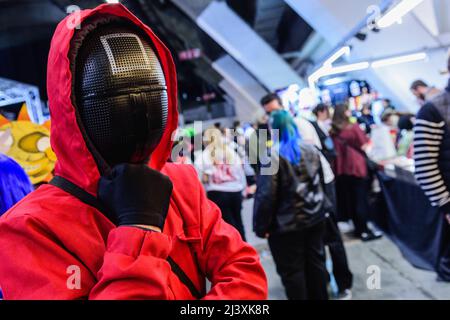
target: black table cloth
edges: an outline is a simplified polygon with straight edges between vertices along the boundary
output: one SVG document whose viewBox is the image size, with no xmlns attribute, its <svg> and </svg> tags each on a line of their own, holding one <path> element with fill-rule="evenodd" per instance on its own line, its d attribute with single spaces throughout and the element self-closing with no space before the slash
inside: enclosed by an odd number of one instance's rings
<svg viewBox="0 0 450 320">
<path fill-rule="evenodd" d="M 378 197 L 378 201 L 371 215 L 374 221 L 393 241 L 399 248 L 406 259 L 414 266 L 423 269 L 436 271 L 442 280 L 450 281 L 450 229 L 443 215 L 437 207 L 432 207 L 420 187 L 414 180 L 406 179 L 400 175 L 394 178 L 380 171 L 377 174 L 382 192 L 382 196 Z"/>
</svg>

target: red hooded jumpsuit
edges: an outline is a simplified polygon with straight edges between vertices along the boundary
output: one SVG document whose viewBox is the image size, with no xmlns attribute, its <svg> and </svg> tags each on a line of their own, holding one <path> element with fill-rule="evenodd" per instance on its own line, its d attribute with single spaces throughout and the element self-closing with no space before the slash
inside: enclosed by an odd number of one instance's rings
<svg viewBox="0 0 450 320">
<path fill-rule="evenodd" d="M 53 185 L 43 185 L 21 201 L 0 218 L 0 284 L 6 299 L 195 299 L 186 285 L 176 276 L 167 260 L 169 255 L 184 272 L 199 291 L 205 293 L 205 277 L 211 281 L 212 287 L 203 299 L 267 299 L 267 281 L 256 251 L 242 240 L 238 232 L 222 220 L 220 210 L 207 199 L 193 167 L 166 163 L 171 149 L 171 136 L 177 125 L 177 92 L 176 73 L 170 53 L 152 31 L 121 5 L 104 4 L 94 9 L 81 11 L 80 16 L 81 21 L 97 13 L 119 16 L 130 20 L 146 32 L 154 44 L 162 65 L 168 87 L 169 99 L 169 112 L 167 128 L 161 141 L 151 158 L 150 166 L 170 177 L 174 187 L 170 202 L 170 206 L 163 233 L 150 232 L 131 227 L 116 227 L 99 211 Z M 48 63 L 48 94 L 52 120 L 51 135 L 51 144 L 58 158 L 55 173 L 95 196 L 100 175 L 95 161 L 86 145 L 76 119 L 75 110 L 71 100 L 71 76 L 68 54 L 73 33 L 73 16 L 69 16 L 58 25 L 51 44 Z M 71 281 L 78 275 L 79 283 Z"/>
</svg>

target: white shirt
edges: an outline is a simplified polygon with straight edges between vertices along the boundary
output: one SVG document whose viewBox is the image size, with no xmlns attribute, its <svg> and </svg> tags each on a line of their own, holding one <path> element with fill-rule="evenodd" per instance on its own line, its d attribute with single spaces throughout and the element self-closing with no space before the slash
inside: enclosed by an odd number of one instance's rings
<svg viewBox="0 0 450 320">
<path fill-rule="evenodd" d="M 297 115 L 294 119 L 297 126 L 302 139 L 306 143 L 311 144 L 315 146 L 320 150 L 322 150 L 322 147 L 320 139 L 313 125 L 307 120 Z M 324 181 L 326 185 L 334 181 L 335 177 L 330 165 L 330 164 L 326 159 L 322 153 L 320 153 L 320 158 L 323 172 L 324 176 Z"/>
<path fill-rule="evenodd" d="M 208 177 L 208 181 L 204 185 L 206 191 L 236 192 L 243 191 L 246 187 L 246 178 L 243 164 L 236 152 L 230 164 L 223 163 L 219 164 L 215 164 L 211 158 L 210 153 L 205 150 L 202 154 L 195 162 L 195 166 L 201 179 L 205 173 Z"/>
</svg>

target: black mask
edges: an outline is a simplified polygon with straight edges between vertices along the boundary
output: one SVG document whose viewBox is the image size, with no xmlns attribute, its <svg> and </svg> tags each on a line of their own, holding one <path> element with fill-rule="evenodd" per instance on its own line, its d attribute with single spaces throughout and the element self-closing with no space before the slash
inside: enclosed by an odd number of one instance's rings
<svg viewBox="0 0 450 320">
<path fill-rule="evenodd" d="M 76 56 L 75 69 L 75 97 L 78 114 L 86 133 L 97 152 L 110 167 L 120 163 L 143 163 L 147 160 L 160 141 L 166 125 L 168 112 L 168 99 L 165 79 L 161 66 L 148 37 L 133 27 L 122 23 L 112 22 L 97 27 L 84 38 Z"/>
</svg>

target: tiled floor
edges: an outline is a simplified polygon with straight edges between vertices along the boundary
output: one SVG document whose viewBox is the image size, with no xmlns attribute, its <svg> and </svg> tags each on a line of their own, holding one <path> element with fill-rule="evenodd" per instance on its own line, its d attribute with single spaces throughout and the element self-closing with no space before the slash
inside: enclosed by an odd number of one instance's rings
<svg viewBox="0 0 450 320">
<path fill-rule="evenodd" d="M 358 240 L 346 240 L 346 246 L 350 267 L 354 275 L 353 299 L 450 299 L 450 283 L 437 282 L 435 273 L 417 269 L 411 266 L 402 256 L 399 249 L 385 236 L 382 240 L 367 243 L 363 243 Z M 261 260 L 269 280 L 269 299 L 285 299 L 284 289 L 276 272 L 274 264 L 265 240 L 256 238 L 251 230 L 252 210 L 252 200 L 244 202 L 243 217 L 248 241 L 257 248 L 261 255 Z M 370 266 L 378 267 L 380 274 L 380 289 L 369 289 L 367 283 L 370 276 L 368 272 Z"/>
</svg>

